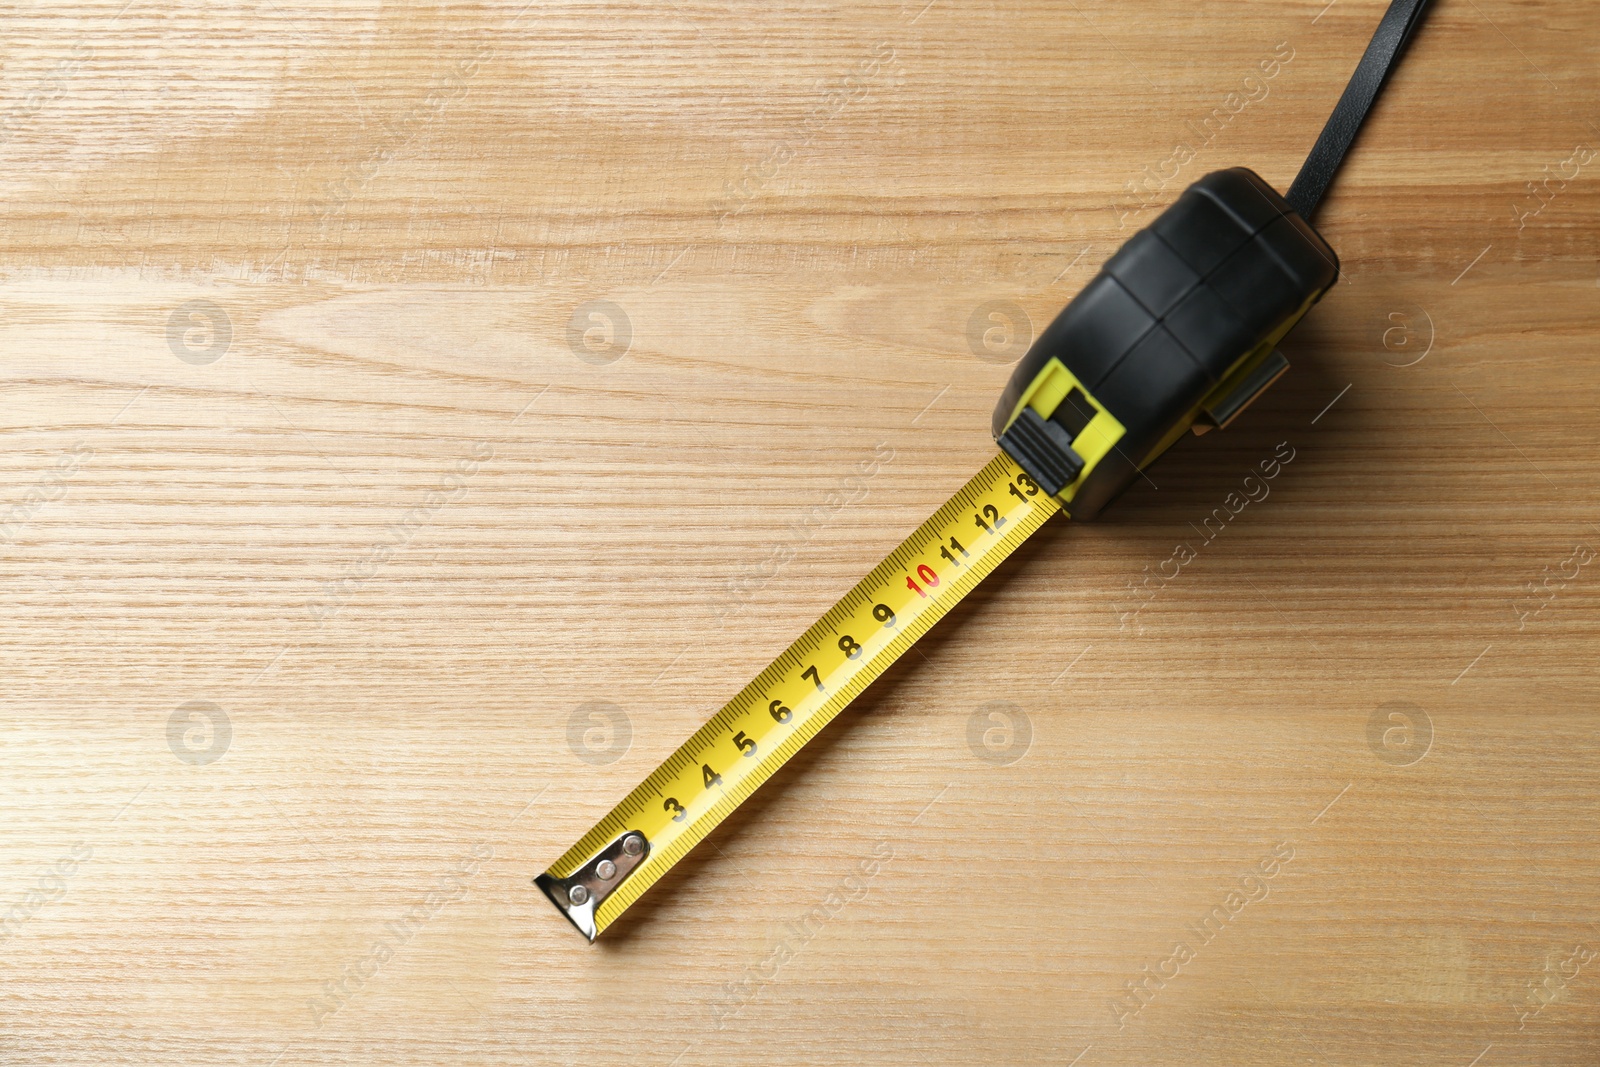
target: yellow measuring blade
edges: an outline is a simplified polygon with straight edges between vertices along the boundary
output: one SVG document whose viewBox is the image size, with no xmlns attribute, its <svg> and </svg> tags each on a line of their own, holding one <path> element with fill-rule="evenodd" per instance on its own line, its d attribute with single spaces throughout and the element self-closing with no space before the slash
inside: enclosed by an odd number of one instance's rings
<svg viewBox="0 0 1600 1067">
<path fill-rule="evenodd" d="M 1060 507 L 1003 451 L 550 867 L 533 881 L 591 941 L 850 703 Z"/>
</svg>

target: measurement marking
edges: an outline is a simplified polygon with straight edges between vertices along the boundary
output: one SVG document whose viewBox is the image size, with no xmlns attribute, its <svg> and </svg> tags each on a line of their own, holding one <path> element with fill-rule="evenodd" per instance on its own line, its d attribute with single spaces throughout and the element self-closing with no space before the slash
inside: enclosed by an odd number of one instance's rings
<svg viewBox="0 0 1600 1067">
<path fill-rule="evenodd" d="M 110 420 L 110 424 L 114 425 L 132 404 L 145 394 L 149 390 L 150 386 L 146 385 L 133 398 L 128 401 L 112 420 Z"/>
<path fill-rule="evenodd" d="M 1017 523 L 976 556 L 953 583 L 949 582 L 910 615 L 902 613 L 900 630 L 883 646 L 876 639 L 865 642 L 869 656 L 829 676 L 828 692 L 820 695 L 793 679 L 819 651 L 825 654 L 835 641 L 829 634 L 851 631 L 843 622 L 874 604 L 876 594 L 903 581 L 898 564 L 916 561 L 923 552 L 938 548 L 948 525 L 965 516 L 963 509 L 1005 487 L 1015 464 L 998 454 L 978 475 L 769 666 L 549 869 L 553 876 L 568 874 L 634 820 L 652 839 L 651 861 L 597 909 L 596 925 L 601 931 L 679 861 L 857 697 L 894 660 L 910 650 L 929 628 L 1057 509 L 1053 501 L 1035 501 L 1016 511 Z M 786 683 L 796 685 L 805 698 L 791 703 L 794 723 L 774 748 L 764 749 L 754 761 L 729 763 L 722 748 L 730 731 L 750 719 L 765 722 L 767 696 L 776 695 Z M 702 761 L 728 775 L 721 796 L 707 795 L 711 807 L 688 806 L 689 819 L 682 827 L 671 826 L 652 805 L 692 781 L 698 792 Z M 948 793 L 956 782 L 948 782 L 914 817 L 916 826 Z M 682 660 L 682 652 L 660 675 L 662 681 Z"/>
<path fill-rule="evenodd" d="M 522 407 L 510 421 L 514 423 L 550 388 L 550 384 L 548 384 Z"/>
<path fill-rule="evenodd" d="M 1050 284 L 1053 285 L 1060 281 L 1062 277 L 1076 265 L 1092 248 L 1092 244 L 1085 246 L 1083 250 L 1054 278 Z"/>
<path fill-rule="evenodd" d="M 1091 1044 L 1084 1049 L 1067 1067 L 1073 1067 L 1092 1049 L 1093 1045 Z"/>
<path fill-rule="evenodd" d="M 149 787 L 148 781 L 119 811 L 116 816 L 113 817 L 112 822 L 117 821 L 121 816 Z"/>
<path fill-rule="evenodd" d="M 516 821 L 550 788 L 548 782 L 539 792 L 534 795 L 508 824 L 508 826 Z"/>
<path fill-rule="evenodd" d="M 1483 658 L 1492 647 L 1492 643 L 1459 673 L 1450 684 L 1452 686 L 1459 682 L 1464 675 Z"/>
<path fill-rule="evenodd" d="M 1559 487 L 1532 461 L 1530 457 L 1503 432 L 1471 398 L 1452 383 L 1452 387 L 1465 399 L 1466 399 L 1503 439 L 1515 449 L 1529 465 L 1533 469 L 1554 488 L 1560 491 Z"/>
<path fill-rule="evenodd" d="M 914 826 L 940 798 L 952 787 L 953 783 L 949 783 L 933 798 L 911 822 Z"/>
<path fill-rule="evenodd" d="M 911 424 L 915 425 L 928 410 L 951 388 L 951 385 L 947 385 L 933 398 L 917 416 L 913 418 Z"/>
<path fill-rule="evenodd" d="M 1457 284 L 1484 256 L 1492 247 L 1492 241 L 1460 274 L 1451 284 L 1452 287 Z"/>
<path fill-rule="evenodd" d="M 1084 657 L 1093 645 L 1088 645 L 1077 657 L 1062 670 L 1050 684 L 1053 686 L 1061 680 L 1071 669 L 1078 662 Z"/>
<path fill-rule="evenodd" d="M 1352 388 L 1353 382 L 1345 387 L 1320 413 L 1311 421 L 1311 425 L 1315 425 L 1340 398 Z"/>
<path fill-rule="evenodd" d="M 1337 0 L 1331 0 L 1321 11 L 1318 15 L 1313 18 L 1311 24 L 1315 25 L 1318 20 L 1333 6 L 1339 1 Z"/>
<path fill-rule="evenodd" d="M 1467 1067 L 1474 1067 L 1493 1047 L 1492 1043 L 1491 1043 L 1468 1064 Z"/>
<path fill-rule="evenodd" d="M 253 685 L 261 679 L 279 660 L 289 650 L 290 646 L 285 646 L 258 674 L 249 684 Z"/>
<path fill-rule="evenodd" d="M 1345 794 L 1353 786 L 1353 781 L 1343 788 L 1336 797 L 1325 806 L 1311 821 L 1310 825 L 1315 825 Z"/>
</svg>

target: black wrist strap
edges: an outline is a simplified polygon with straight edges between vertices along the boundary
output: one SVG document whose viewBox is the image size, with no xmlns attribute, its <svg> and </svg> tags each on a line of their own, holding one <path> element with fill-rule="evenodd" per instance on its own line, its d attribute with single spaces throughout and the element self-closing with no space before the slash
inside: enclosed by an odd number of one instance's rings
<svg viewBox="0 0 1600 1067">
<path fill-rule="evenodd" d="M 1303 218 L 1309 221 L 1326 192 L 1375 100 L 1421 19 L 1430 0 L 1393 0 L 1378 27 L 1351 79 L 1285 198 L 1291 207 Z"/>
</svg>

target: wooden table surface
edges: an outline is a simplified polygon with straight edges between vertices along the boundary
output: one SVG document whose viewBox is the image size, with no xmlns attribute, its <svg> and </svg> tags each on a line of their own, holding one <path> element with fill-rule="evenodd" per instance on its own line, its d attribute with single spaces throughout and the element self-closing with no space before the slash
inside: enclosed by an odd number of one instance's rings
<svg viewBox="0 0 1600 1067">
<path fill-rule="evenodd" d="M 1439 0 L 1317 221 L 1343 259 L 1343 280 L 1284 346 L 1295 369 L 1231 430 L 1183 442 L 1097 524 L 1052 523 L 593 947 L 585 946 L 529 881 L 993 454 L 988 415 L 1015 359 L 1118 244 L 1205 171 L 1246 164 L 1285 189 L 1378 22 L 1383 0 L 1212 2 L 655 3 L 98 0 L 0 11 L 0 603 L 0 875 L 0 1062 L 7 1064 L 1418 1064 L 1594 1064 L 1600 1029 L 1599 469 L 1600 7 L 1552 0 Z"/>
</svg>

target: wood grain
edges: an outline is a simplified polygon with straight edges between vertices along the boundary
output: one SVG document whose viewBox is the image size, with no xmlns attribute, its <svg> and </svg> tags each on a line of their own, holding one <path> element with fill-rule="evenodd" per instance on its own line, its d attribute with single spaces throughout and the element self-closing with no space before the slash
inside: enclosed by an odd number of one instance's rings
<svg viewBox="0 0 1600 1067">
<path fill-rule="evenodd" d="M 397 3 L 119 1 L 0 9 L 0 658 L 1 1062 L 21 1064 L 1344 1064 L 1592 1064 L 1600 1022 L 1600 745 L 1597 741 L 1600 211 L 1600 9 L 1550 0 L 1439 0 L 1318 221 L 1343 260 L 1343 281 L 1285 346 L 1295 370 L 1232 429 L 1182 444 L 1098 524 L 1050 526 L 593 948 L 583 946 L 528 881 L 992 455 L 987 416 L 1017 354 L 1129 233 L 1207 169 L 1244 164 L 1285 188 L 1381 15 L 1381 0 L 1103 3 Z M 1203 524 L 1283 442 L 1295 457 L 1217 533 Z M 1192 161 L 1168 175 L 1175 147 L 1208 131 Z M 847 482 L 864 458 L 889 453 L 863 487 Z"/>
</svg>

